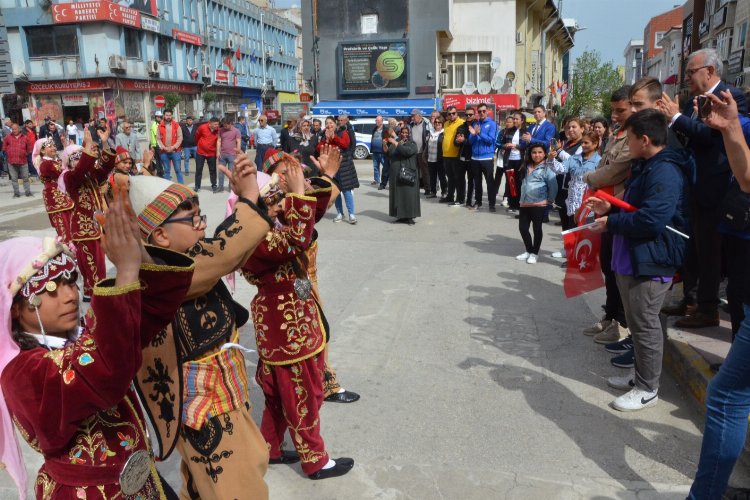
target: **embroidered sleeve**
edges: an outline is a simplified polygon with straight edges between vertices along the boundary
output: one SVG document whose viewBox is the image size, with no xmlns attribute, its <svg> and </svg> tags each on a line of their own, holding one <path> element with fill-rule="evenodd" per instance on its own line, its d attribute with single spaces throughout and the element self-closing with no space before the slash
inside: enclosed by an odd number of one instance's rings
<svg viewBox="0 0 750 500">
<path fill-rule="evenodd" d="M 253 259 L 259 259 L 276 262 L 286 261 L 291 257 L 301 254 L 311 245 L 314 226 L 316 203 L 316 198 L 291 194 L 284 199 L 284 213 L 285 225 L 270 232 L 259 246 L 253 255 Z"/>
<path fill-rule="evenodd" d="M 322 177 L 310 179 L 313 189 L 310 191 L 305 193 L 306 196 L 310 196 L 316 198 L 315 218 L 315 222 L 320 221 L 326 212 L 334 202 L 340 193 L 339 188 L 332 182 Z"/>
<path fill-rule="evenodd" d="M 69 193 L 77 191 L 84 182 L 86 178 L 95 169 L 97 158 L 86 153 L 82 153 L 79 161 L 74 169 L 66 171 L 63 175 L 64 177 L 65 185 Z"/>
</svg>

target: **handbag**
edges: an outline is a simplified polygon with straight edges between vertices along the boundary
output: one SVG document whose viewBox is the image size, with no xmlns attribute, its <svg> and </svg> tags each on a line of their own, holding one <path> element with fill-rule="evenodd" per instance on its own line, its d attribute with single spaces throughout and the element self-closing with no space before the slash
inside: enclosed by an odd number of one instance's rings
<svg viewBox="0 0 750 500">
<path fill-rule="evenodd" d="M 398 173 L 398 180 L 401 184 L 410 186 L 414 186 L 416 183 L 416 179 L 417 175 L 415 171 L 405 166 L 401 166 Z"/>
<path fill-rule="evenodd" d="M 738 182 L 733 181 L 730 186 L 720 205 L 719 210 L 720 220 L 724 223 L 731 229 L 735 231 L 744 232 L 750 231 L 750 193 L 743 192 L 740 188 Z"/>
</svg>

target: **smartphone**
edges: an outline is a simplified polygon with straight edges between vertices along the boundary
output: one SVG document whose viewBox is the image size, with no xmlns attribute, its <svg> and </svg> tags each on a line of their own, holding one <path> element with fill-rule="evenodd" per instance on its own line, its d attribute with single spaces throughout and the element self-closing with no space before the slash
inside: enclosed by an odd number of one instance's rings
<svg viewBox="0 0 750 500">
<path fill-rule="evenodd" d="M 712 110 L 712 104 L 711 100 L 707 97 L 703 96 L 698 96 L 697 99 L 698 107 L 698 111 L 701 118 L 705 118 L 709 116 Z"/>
<path fill-rule="evenodd" d="M 550 151 L 559 149 L 559 143 L 558 139 L 554 138 L 551 138 L 550 141 Z"/>
</svg>

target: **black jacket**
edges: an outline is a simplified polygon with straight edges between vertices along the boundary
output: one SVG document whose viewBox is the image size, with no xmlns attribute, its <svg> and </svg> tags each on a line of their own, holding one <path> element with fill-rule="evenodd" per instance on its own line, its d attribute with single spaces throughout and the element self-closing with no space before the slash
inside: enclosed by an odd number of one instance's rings
<svg viewBox="0 0 750 500">
<path fill-rule="evenodd" d="M 196 147 L 195 135 L 199 125 L 198 123 L 194 121 L 192 127 L 192 131 L 189 130 L 186 123 L 182 123 L 180 124 L 183 137 L 182 147 L 185 148 L 192 147 Z"/>
<path fill-rule="evenodd" d="M 342 152 L 342 157 L 340 169 L 335 178 L 339 183 L 341 191 L 348 191 L 359 187 L 359 183 L 353 159 L 353 153 L 356 146 L 356 137 L 351 124 L 347 124 L 346 129 L 338 128 L 336 132 L 337 135 L 348 134 L 350 142 L 349 148 Z"/>
<path fill-rule="evenodd" d="M 454 144 L 459 147 L 459 154 L 458 156 L 459 160 L 470 161 L 472 154 L 472 148 L 469 142 L 469 124 L 466 122 L 459 126 L 456 132 L 456 137 L 454 140 Z M 463 135 L 465 141 L 462 143 L 457 142 L 458 135 Z"/>
</svg>

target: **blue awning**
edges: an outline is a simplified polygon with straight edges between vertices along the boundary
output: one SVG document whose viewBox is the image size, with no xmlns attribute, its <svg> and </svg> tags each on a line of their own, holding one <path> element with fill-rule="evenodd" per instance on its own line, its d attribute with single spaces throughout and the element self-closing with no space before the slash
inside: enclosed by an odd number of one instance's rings
<svg viewBox="0 0 750 500">
<path fill-rule="evenodd" d="M 405 116 L 409 115 L 413 109 L 418 109 L 424 114 L 429 114 L 435 109 L 440 109 L 440 101 L 432 99 L 383 99 L 361 100 L 321 101 L 313 107 L 312 114 L 317 115 L 338 115 L 342 113 L 348 113 L 350 116 L 357 117 L 382 115 L 386 117 Z"/>
</svg>

